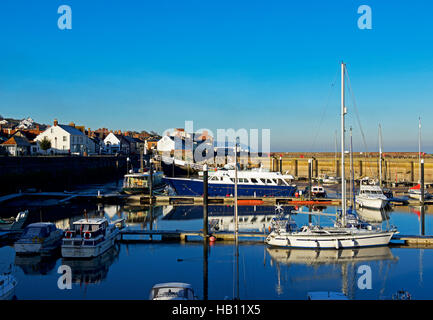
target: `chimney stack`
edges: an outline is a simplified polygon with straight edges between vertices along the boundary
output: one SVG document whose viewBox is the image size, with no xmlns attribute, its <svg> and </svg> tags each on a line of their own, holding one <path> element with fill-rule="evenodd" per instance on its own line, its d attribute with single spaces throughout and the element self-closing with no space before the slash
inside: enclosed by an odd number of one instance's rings
<svg viewBox="0 0 433 320">
<path fill-rule="evenodd" d="M 54 119 L 54 126 L 57 126 L 58 124 L 58 120 L 56 119 Z"/>
</svg>

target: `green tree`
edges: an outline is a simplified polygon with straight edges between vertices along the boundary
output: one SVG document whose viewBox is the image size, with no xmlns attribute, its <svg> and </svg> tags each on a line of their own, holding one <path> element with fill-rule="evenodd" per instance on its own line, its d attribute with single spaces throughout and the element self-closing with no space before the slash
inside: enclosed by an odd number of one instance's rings
<svg viewBox="0 0 433 320">
<path fill-rule="evenodd" d="M 40 148 L 44 151 L 45 151 L 51 148 L 51 141 L 46 137 L 45 137 L 40 141 L 39 145 L 40 143 Z"/>
</svg>

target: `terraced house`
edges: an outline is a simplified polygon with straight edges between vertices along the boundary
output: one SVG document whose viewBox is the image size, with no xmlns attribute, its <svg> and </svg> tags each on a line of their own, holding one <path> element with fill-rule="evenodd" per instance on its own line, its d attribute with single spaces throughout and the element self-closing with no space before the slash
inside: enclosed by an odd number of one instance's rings
<svg viewBox="0 0 433 320">
<path fill-rule="evenodd" d="M 46 137 L 51 143 L 51 148 L 47 153 L 56 154 L 76 154 L 74 155 L 95 154 L 95 143 L 87 136 L 83 132 L 72 126 L 59 124 L 57 120 L 54 120 L 54 124 L 46 130 L 36 137 L 36 141 L 40 142 Z"/>
</svg>

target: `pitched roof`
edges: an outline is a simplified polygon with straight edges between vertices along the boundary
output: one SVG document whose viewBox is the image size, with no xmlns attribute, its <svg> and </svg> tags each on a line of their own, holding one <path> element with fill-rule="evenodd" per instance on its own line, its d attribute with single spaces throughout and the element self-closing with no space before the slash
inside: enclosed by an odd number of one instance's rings
<svg viewBox="0 0 433 320">
<path fill-rule="evenodd" d="M 34 140 L 37 136 L 38 135 L 32 132 L 19 130 L 12 135 L 13 136 L 25 137 L 28 141 L 30 141 Z"/>
<path fill-rule="evenodd" d="M 130 144 L 132 142 L 128 139 L 127 138 L 127 137 L 122 135 L 114 134 L 118 140 L 122 143 Z"/>
<path fill-rule="evenodd" d="M 4 145 L 13 145 L 26 146 L 30 146 L 30 144 L 27 139 L 19 136 L 12 136 L 12 137 L 3 143 L 1 144 Z"/>
<path fill-rule="evenodd" d="M 71 126 L 66 125 L 58 124 L 58 126 L 67 132 L 72 135 L 86 135 L 83 132 Z"/>
<path fill-rule="evenodd" d="M 129 136 L 122 136 L 130 143 L 143 143 L 143 141 L 137 138 L 136 138 Z"/>
</svg>

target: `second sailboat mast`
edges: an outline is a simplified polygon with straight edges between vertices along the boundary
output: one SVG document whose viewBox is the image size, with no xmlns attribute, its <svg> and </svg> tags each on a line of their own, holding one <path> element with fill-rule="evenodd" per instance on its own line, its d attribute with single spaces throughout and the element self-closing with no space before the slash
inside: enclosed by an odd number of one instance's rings
<svg viewBox="0 0 433 320">
<path fill-rule="evenodd" d="M 345 169 L 345 116 L 346 112 L 345 103 L 345 85 L 344 81 L 345 69 L 345 65 L 343 61 L 341 64 L 341 178 L 342 190 L 341 188 L 342 194 L 342 220 L 343 226 L 345 226 L 346 206 L 347 206 L 346 199 L 346 192 Z"/>
</svg>

